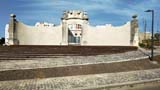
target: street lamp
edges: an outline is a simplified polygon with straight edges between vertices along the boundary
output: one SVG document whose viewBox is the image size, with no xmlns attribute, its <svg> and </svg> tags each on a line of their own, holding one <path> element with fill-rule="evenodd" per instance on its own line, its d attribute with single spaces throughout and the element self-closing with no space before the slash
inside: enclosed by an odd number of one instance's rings
<svg viewBox="0 0 160 90">
<path fill-rule="evenodd" d="M 154 52 L 153 49 L 154 51 L 154 10 L 147 10 L 144 12 L 151 12 L 152 14 L 152 30 L 151 43 L 151 57 L 150 58 L 152 62 L 154 56 L 154 54 L 153 56 Z"/>
</svg>

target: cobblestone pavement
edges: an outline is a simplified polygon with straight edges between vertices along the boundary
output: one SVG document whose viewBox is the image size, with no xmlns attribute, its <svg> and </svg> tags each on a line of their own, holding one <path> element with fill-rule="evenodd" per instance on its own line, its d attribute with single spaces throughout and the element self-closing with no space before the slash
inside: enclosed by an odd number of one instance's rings
<svg viewBox="0 0 160 90">
<path fill-rule="evenodd" d="M 138 50 L 139 51 L 133 51 L 124 53 L 108 55 L 104 55 L 90 56 L 58 56 L 54 58 L 39 58 L 35 59 L 21 60 L 0 60 L 0 71 L 10 70 L 25 69 L 29 69 L 44 68 L 61 67 L 66 66 L 83 65 L 92 64 L 103 63 L 107 63 L 118 62 L 134 60 L 147 58 L 149 57 L 145 55 L 145 54 Z"/>
<path fill-rule="evenodd" d="M 154 70 L 149 70 L 133 71 L 129 72 L 111 73 L 102 74 L 90 75 L 73 76 L 67 77 L 50 78 L 42 79 L 37 79 L 25 80 L 7 81 L 0 81 L 0 90 L 75 90 L 79 89 L 79 90 L 91 87 L 99 87 L 104 86 L 115 85 L 129 83 L 137 81 L 143 81 L 152 80 L 156 80 L 154 79 L 160 80 L 160 69 L 152 69 Z"/>
</svg>

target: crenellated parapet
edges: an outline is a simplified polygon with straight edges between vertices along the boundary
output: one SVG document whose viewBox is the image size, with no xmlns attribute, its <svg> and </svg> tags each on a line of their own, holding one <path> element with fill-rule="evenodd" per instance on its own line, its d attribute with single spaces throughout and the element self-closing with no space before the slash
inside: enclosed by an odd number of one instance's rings
<svg viewBox="0 0 160 90">
<path fill-rule="evenodd" d="M 64 11 L 62 18 L 61 17 L 62 20 L 75 19 L 88 20 L 88 16 L 86 12 L 78 10 L 67 10 L 69 11 Z"/>
</svg>

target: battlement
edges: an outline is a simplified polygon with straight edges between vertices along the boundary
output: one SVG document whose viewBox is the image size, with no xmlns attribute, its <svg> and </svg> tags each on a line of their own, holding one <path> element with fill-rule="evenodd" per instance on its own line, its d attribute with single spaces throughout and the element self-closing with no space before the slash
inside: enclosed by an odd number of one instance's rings
<svg viewBox="0 0 160 90">
<path fill-rule="evenodd" d="M 75 10 L 66 10 L 68 11 L 64 11 L 64 13 L 61 19 L 64 20 L 73 19 L 77 19 L 88 20 L 88 16 L 86 12 L 85 11 Z"/>
</svg>

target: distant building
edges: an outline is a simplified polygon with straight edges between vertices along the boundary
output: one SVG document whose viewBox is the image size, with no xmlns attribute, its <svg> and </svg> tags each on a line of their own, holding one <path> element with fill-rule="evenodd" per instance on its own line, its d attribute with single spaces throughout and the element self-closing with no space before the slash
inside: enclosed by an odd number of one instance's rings
<svg viewBox="0 0 160 90">
<path fill-rule="evenodd" d="M 146 40 L 151 39 L 151 33 L 149 32 L 139 32 L 139 43 L 142 43 L 143 40 Z"/>
<path fill-rule="evenodd" d="M 91 26 L 88 21 L 89 19 L 87 13 L 82 11 L 76 10 L 68 10 L 70 11 L 65 11 L 61 19 L 61 21 L 60 25 L 54 26 L 56 25 L 44 22 L 39 22 L 34 25 L 36 26 L 29 26 L 24 24 L 17 20 L 16 19 L 16 15 L 12 14 L 11 15 L 10 21 L 8 25 L 6 25 L 5 35 L 6 41 L 6 45 L 72 45 L 91 46 L 138 46 L 139 41 L 138 38 L 138 33 L 139 29 L 138 26 L 138 22 L 135 15 L 134 17 L 133 15 L 133 20 L 129 21 L 125 24 L 121 26 L 113 26 L 110 24 L 103 25 L 99 26 Z"/>
<path fill-rule="evenodd" d="M 54 27 L 55 25 L 51 23 L 43 22 L 38 22 L 34 25 L 37 27 Z"/>
</svg>

